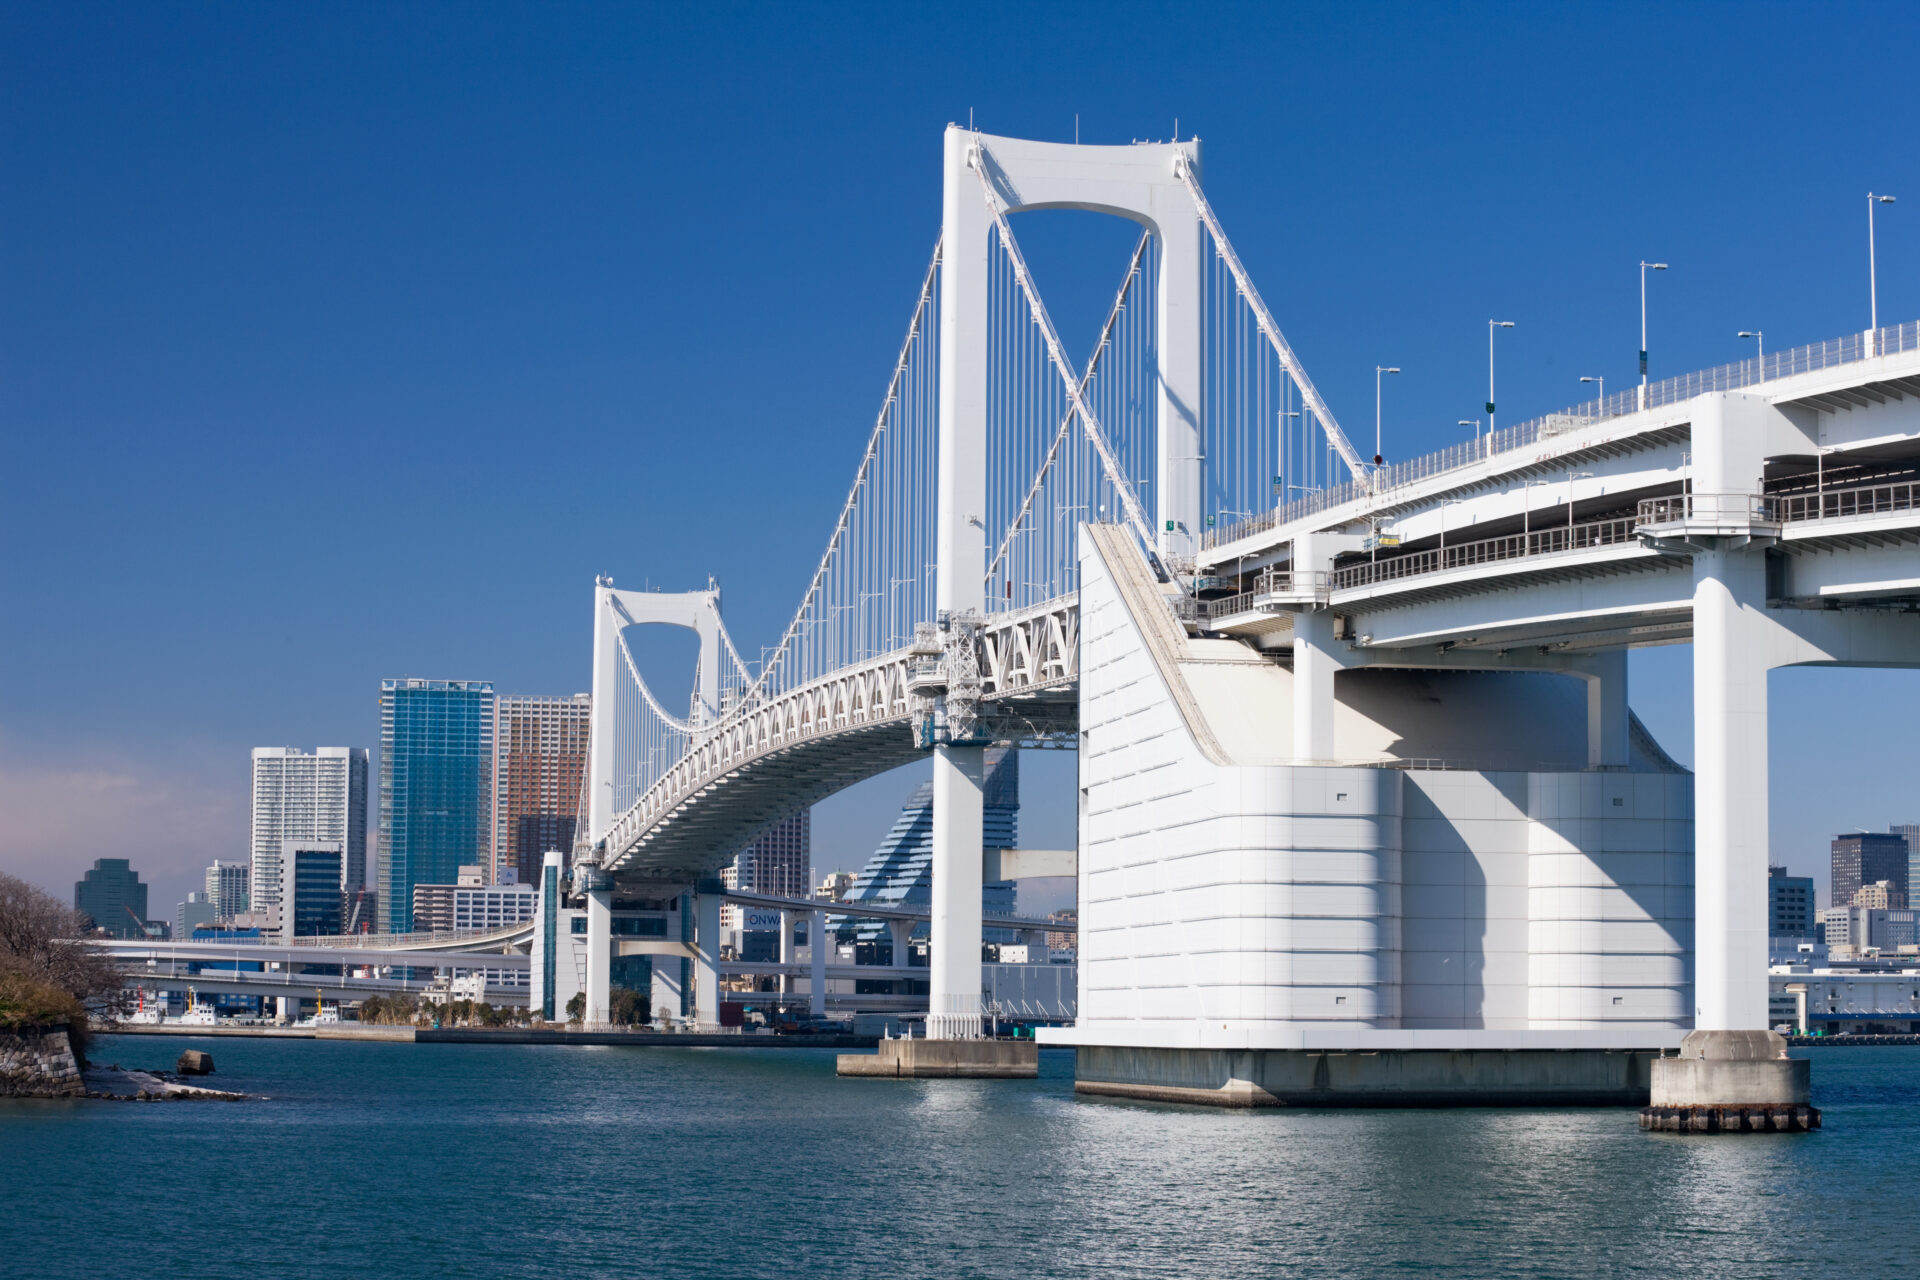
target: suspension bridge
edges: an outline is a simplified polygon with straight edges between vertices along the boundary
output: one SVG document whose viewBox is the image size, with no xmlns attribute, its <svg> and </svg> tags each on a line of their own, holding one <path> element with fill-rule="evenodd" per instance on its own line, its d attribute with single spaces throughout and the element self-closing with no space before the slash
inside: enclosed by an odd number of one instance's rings
<svg viewBox="0 0 1920 1280">
<path fill-rule="evenodd" d="M 845 500 L 790 622 L 759 663 L 745 662 L 722 620 L 717 590 L 671 595 L 596 585 L 590 779 L 571 889 L 585 902 L 589 1021 L 608 1001 L 615 900 L 694 894 L 695 996 L 703 1021 L 717 1009 L 717 869 L 770 821 L 875 774 L 930 755 L 935 809 L 929 1036 L 960 1041 L 981 1035 L 981 754 L 989 744 L 1070 744 L 1080 752 L 1080 1023 L 1053 1038 L 1079 1047 L 1082 1088 L 1212 1101 L 1235 1080 L 1253 1098 L 1330 1097 L 1342 1088 L 1299 1054 L 1481 1052 L 1502 1073 L 1527 1052 L 1587 1055 L 1527 1096 L 1589 1101 L 1645 1096 L 1651 1061 L 1692 1030 L 1747 1033 L 1765 1028 L 1766 671 L 1785 664 L 1919 666 L 1920 331 L 1898 325 L 1639 387 L 1393 466 L 1359 456 L 1289 344 L 1203 191 L 1198 141 L 1102 148 L 995 137 L 954 127 L 945 135 L 943 221 Z M 1141 228 L 1090 351 L 1066 350 L 1014 232 L 1019 213 L 1068 207 L 1119 216 Z M 1627 710 L 1627 648 L 1693 642 L 1697 766 L 1681 770 Z M 683 715 L 652 692 L 628 642 L 633 627 L 684 626 L 700 637 L 693 696 Z M 1431 1096 L 1500 1095 L 1474 1067 Z M 1265 1053 L 1250 1082 L 1232 1054 Z"/>
</svg>

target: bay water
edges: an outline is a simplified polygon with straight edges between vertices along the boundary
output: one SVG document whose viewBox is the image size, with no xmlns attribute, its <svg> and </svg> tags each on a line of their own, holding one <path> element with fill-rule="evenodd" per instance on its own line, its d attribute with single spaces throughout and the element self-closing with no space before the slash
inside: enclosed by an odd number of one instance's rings
<svg viewBox="0 0 1920 1280">
<path fill-rule="evenodd" d="M 456 1045 L 108 1036 L 95 1041 L 96 1061 L 153 1069 L 193 1046 L 215 1055 L 214 1085 L 269 1097 L 233 1104 L 0 1101 L 0 1275 L 47 1277 L 793 1277 L 1213 1277 L 1912 1276 L 1920 1193 L 1920 1048 L 1839 1048 L 1808 1051 L 1826 1128 L 1809 1136 L 1643 1134 L 1631 1110 L 1218 1110 L 1076 1097 L 1069 1051 L 1044 1051 L 1037 1081 L 840 1080 L 829 1051 Z"/>
</svg>

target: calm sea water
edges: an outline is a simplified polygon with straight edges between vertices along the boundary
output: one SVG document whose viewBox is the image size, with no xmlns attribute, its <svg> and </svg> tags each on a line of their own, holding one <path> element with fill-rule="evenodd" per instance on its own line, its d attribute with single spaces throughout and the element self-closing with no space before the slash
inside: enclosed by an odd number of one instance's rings
<svg viewBox="0 0 1920 1280">
<path fill-rule="evenodd" d="M 1809 1137 L 1644 1135 L 1629 1111 L 1228 1112 L 1075 1098 L 1069 1053 L 1046 1052 L 1037 1082 L 838 1080 L 829 1052 L 376 1044 L 118 1037 L 97 1041 L 96 1058 L 129 1066 L 162 1066 L 188 1046 L 215 1054 L 219 1085 L 273 1096 L 258 1105 L 0 1102 L 0 1274 L 42 1277 L 275 1277 L 1244 1276 L 1907 1276 L 1920 1209 L 1920 1049 L 1814 1050 L 1814 1077 L 1827 1128 Z"/>
</svg>

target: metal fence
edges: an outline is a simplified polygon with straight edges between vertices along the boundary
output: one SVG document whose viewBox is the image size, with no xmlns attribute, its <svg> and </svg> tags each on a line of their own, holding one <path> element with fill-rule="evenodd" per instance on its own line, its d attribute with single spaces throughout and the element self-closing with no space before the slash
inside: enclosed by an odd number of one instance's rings
<svg viewBox="0 0 1920 1280">
<path fill-rule="evenodd" d="M 1439 451 L 1374 470 L 1365 483 L 1353 481 L 1327 488 L 1238 523 L 1206 531 L 1202 544 L 1207 550 L 1372 495 L 1377 495 L 1532 444 L 1545 437 L 1639 410 L 1681 403 L 1705 393 L 1736 390 L 1787 377 L 1858 362 L 1865 359 L 1920 349 L 1920 320 L 1901 325 L 1852 334 L 1749 359 L 1648 384 L 1643 405 L 1639 386 L 1536 418 Z"/>
<path fill-rule="evenodd" d="M 1635 518 L 1617 518 L 1565 526 L 1559 526 L 1401 555 L 1392 558 L 1349 566 L 1333 572 L 1332 585 L 1338 589 L 1347 589 L 1460 568 L 1635 542 Z"/>
</svg>

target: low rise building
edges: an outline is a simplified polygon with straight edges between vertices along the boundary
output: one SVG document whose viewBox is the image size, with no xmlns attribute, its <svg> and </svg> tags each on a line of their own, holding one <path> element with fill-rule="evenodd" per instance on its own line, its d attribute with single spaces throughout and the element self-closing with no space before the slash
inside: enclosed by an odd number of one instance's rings
<svg viewBox="0 0 1920 1280">
<path fill-rule="evenodd" d="M 212 923 L 216 918 L 214 904 L 210 902 L 206 893 L 198 891 L 191 891 L 184 902 L 177 905 L 172 937 L 182 940 L 191 939 L 199 926 Z"/>
<path fill-rule="evenodd" d="M 276 898 L 284 937 L 336 936 L 342 932 L 344 895 L 341 886 L 342 869 L 347 853 L 347 843 L 339 840 L 283 839 L 276 860 L 282 878 Z"/>
<path fill-rule="evenodd" d="M 533 884 L 507 883 L 487 884 L 482 866 L 465 864 L 458 869 L 458 883 L 451 885 L 422 884 L 414 887 L 413 914 L 416 931 L 482 930 L 506 927 L 532 920 L 538 895 Z"/>
</svg>

